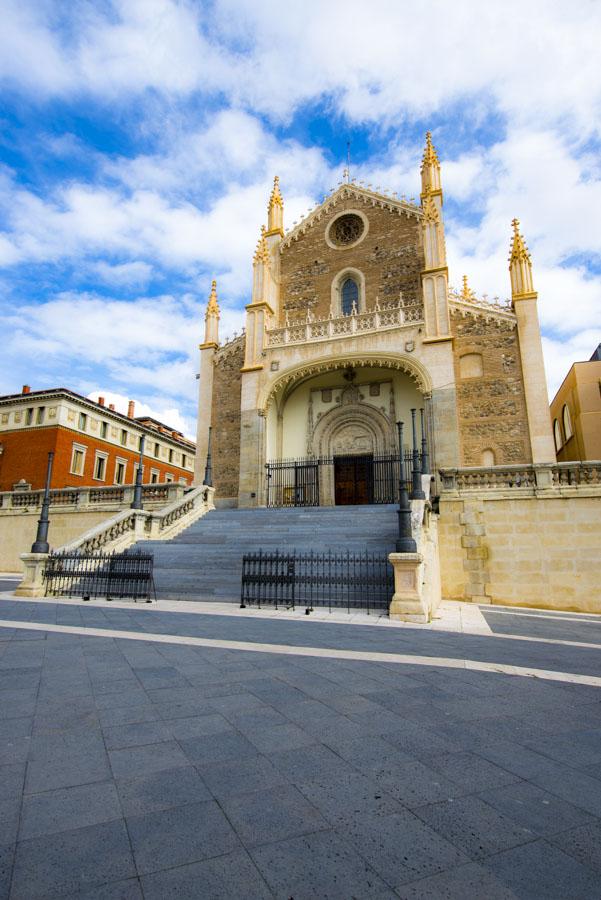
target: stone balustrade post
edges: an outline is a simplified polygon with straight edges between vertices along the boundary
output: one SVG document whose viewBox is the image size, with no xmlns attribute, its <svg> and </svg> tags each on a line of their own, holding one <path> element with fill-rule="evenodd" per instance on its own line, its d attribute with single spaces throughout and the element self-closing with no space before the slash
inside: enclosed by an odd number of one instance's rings
<svg viewBox="0 0 601 900">
<path fill-rule="evenodd" d="M 394 569 L 395 591 L 390 604 L 389 611 L 390 618 L 400 620 L 419 623 L 427 623 L 430 619 L 430 611 L 425 600 L 422 581 L 423 557 L 421 553 L 391 553 L 388 558 Z"/>
<path fill-rule="evenodd" d="M 77 493 L 76 498 L 76 505 L 80 508 L 86 508 L 90 506 L 90 488 L 80 488 Z"/>
<path fill-rule="evenodd" d="M 553 480 L 552 465 L 537 464 L 533 465 L 536 485 L 538 489 L 549 489 L 553 487 Z"/>
<path fill-rule="evenodd" d="M 19 555 L 23 562 L 24 572 L 24 576 L 15 592 L 15 596 L 30 598 L 37 598 L 45 596 L 45 589 L 43 577 L 44 568 L 49 554 L 45 553 L 24 553 Z"/>
</svg>

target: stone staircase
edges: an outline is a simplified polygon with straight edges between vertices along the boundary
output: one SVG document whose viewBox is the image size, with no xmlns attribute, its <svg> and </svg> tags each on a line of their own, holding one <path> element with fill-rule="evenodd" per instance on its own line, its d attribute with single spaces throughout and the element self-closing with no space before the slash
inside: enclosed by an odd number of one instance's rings
<svg viewBox="0 0 601 900">
<path fill-rule="evenodd" d="M 398 525 L 396 506 L 386 505 L 277 509 L 224 509 L 211 511 L 170 541 L 144 541 L 135 546 L 154 553 L 154 574 L 157 596 L 162 599 L 226 602 L 239 602 L 243 553 L 247 552 L 289 550 L 322 552 L 329 549 L 337 552 L 394 551 Z"/>
</svg>

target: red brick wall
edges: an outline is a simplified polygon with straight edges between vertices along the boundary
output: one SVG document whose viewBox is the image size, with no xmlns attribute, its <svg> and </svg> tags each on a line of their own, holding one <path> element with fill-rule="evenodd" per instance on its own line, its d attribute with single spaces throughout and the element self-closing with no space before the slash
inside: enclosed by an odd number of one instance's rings
<svg viewBox="0 0 601 900">
<path fill-rule="evenodd" d="M 55 453 L 51 488 L 94 486 L 109 486 L 114 484 L 116 457 L 127 460 L 125 484 L 134 483 L 134 462 L 138 462 L 139 454 L 127 449 L 63 427 L 29 429 L 2 433 L 0 437 L 4 450 L 0 458 L 0 491 L 12 490 L 13 484 L 24 478 L 35 489 L 44 488 L 47 465 L 48 453 L 52 449 Z M 158 470 L 160 483 L 165 482 L 166 473 L 171 473 L 176 482 L 183 476 L 190 485 L 193 477 L 191 472 L 173 464 L 166 463 L 144 455 L 144 483 L 150 483 L 150 468 Z M 87 447 L 83 476 L 77 476 L 70 472 L 73 442 Z M 93 480 L 93 474 L 96 449 L 108 453 L 105 475 L 105 480 Z"/>
</svg>

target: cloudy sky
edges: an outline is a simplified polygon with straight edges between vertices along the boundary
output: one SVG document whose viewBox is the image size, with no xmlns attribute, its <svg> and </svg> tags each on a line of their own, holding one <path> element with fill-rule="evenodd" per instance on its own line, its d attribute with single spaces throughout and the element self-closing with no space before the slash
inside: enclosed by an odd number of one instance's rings
<svg viewBox="0 0 601 900">
<path fill-rule="evenodd" d="M 601 4 L 596 0 L 506 0 L 487 4 L 479 0 L 286 0 L 0 0 L 0 313 L 2 333 L 0 393 L 62 385 L 88 395 L 102 393 L 123 408 L 130 396 L 138 401 L 138 412 L 149 412 L 194 433 L 197 351 L 211 278 L 217 278 L 222 309 L 222 338 L 241 328 L 251 280 L 251 260 L 274 174 L 280 175 L 288 227 L 341 180 L 348 139 L 352 145 L 353 176 L 409 196 L 419 196 L 419 166 L 425 131 L 431 129 L 442 163 L 450 279 L 457 286 L 465 272 L 477 293 L 505 297 L 510 293 L 507 265 L 511 218 L 518 217 L 532 254 L 551 396 L 573 361 L 588 359 L 601 337 L 601 67 L 599 63 Z"/>
</svg>

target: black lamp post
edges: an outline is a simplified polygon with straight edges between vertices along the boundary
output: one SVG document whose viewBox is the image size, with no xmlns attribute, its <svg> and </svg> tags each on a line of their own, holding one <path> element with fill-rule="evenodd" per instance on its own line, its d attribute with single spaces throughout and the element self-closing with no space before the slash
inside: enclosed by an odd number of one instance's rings
<svg viewBox="0 0 601 900">
<path fill-rule="evenodd" d="M 45 488 L 40 517 L 37 530 L 36 539 L 31 548 L 31 553 L 49 553 L 48 533 L 49 523 L 50 486 L 54 454 L 51 450 L 48 454 L 48 462 Z"/>
<path fill-rule="evenodd" d="M 416 421 L 416 409 L 411 409 L 412 421 L 412 436 L 413 440 L 412 467 L 412 484 L 411 499 L 425 499 L 425 494 L 422 489 L 421 480 L 421 470 L 417 440 Z"/>
<path fill-rule="evenodd" d="M 131 509 L 143 509 L 142 495 L 143 473 L 143 460 L 145 440 L 145 435 L 141 435 L 139 462 L 136 477 L 133 500 L 131 504 Z"/>
<path fill-rule="evenodd" d="M 429 474 L 429 458 L 427 440 L 425 431 L 424 410 L 423 408 L 420 409 L 421 429 L 421 446 L 422 450 L 421 455 L 421 475 Z"/>
<path fill-rule="evenodd" d="M 209 427 L 208 434 L 207 453 L 205 470 L 204 479 L 204 485 L 212 488 L 212 470 L 211 447 L 212 427 Z"/>
<path fill-rule="evenodd" d="M 403 443 L 403 422 L 397 422 L 399 446 L 399 469 L 400 473 L 399 488 L 399 507 L 398 512 L 399 532 L 399 536 L 396 542 L 396 551 L 400 553 L 417 553 L 417 548 L 416 543 L 412 536 L 411 517 L 411 507 L 408 494 L 405 473 Z"/>
</svg>

